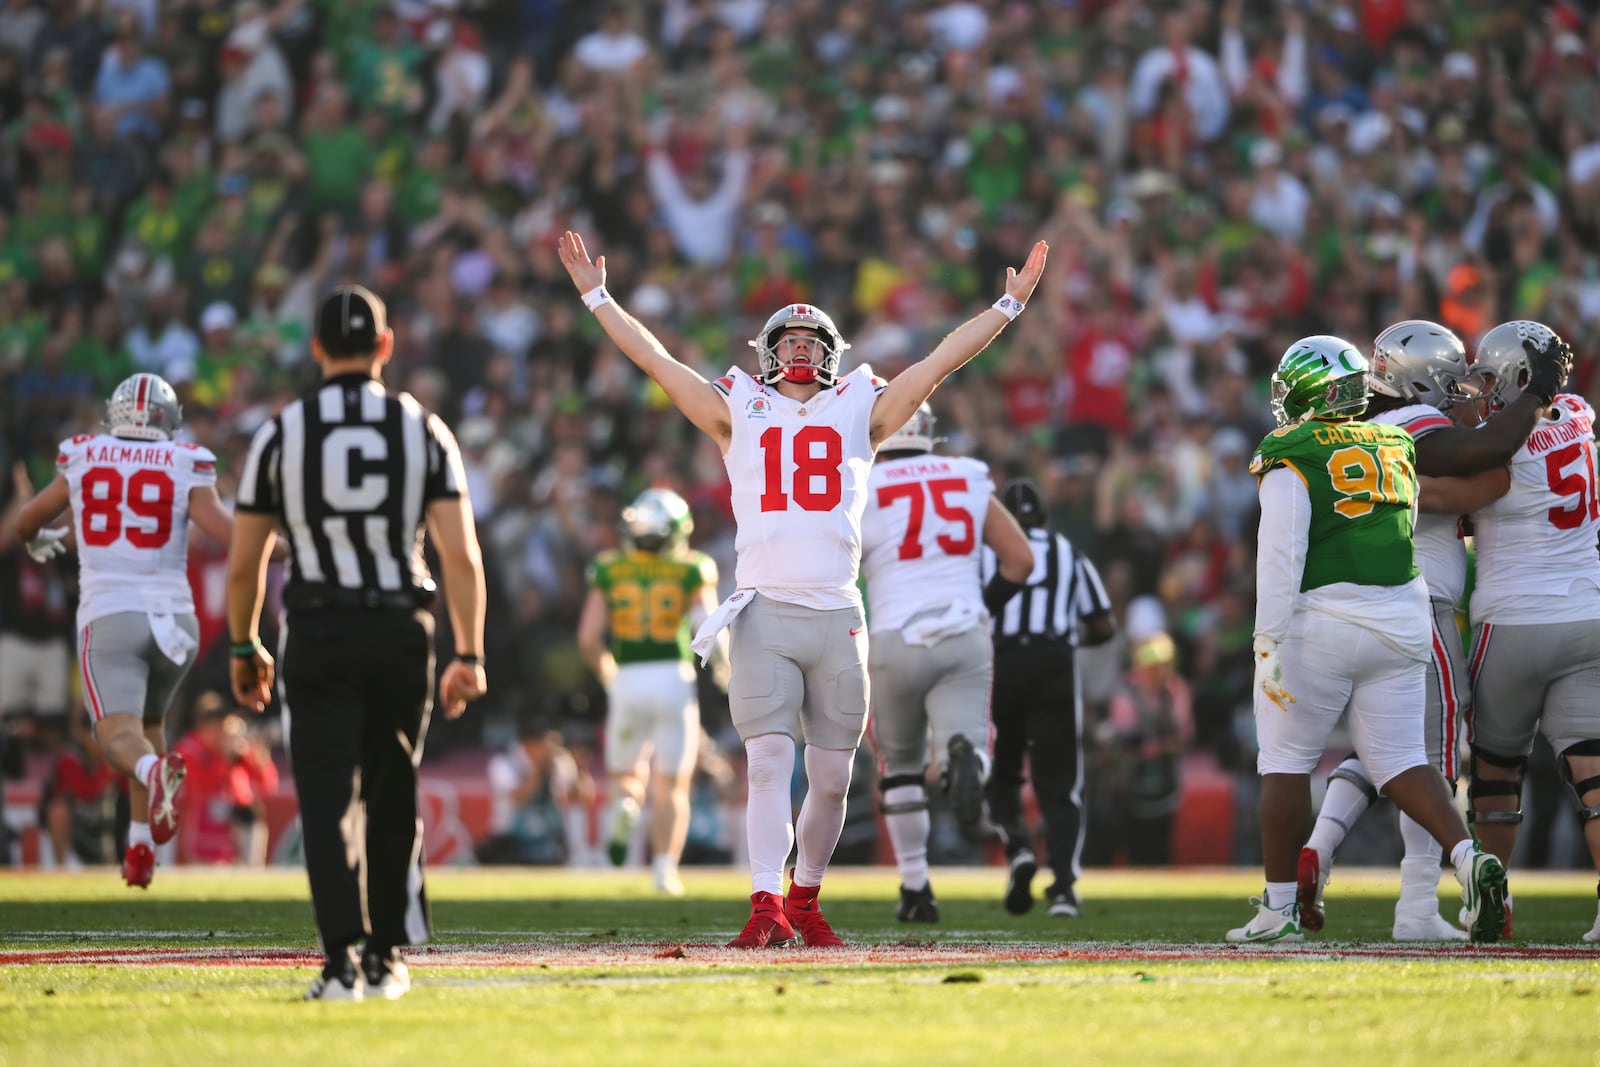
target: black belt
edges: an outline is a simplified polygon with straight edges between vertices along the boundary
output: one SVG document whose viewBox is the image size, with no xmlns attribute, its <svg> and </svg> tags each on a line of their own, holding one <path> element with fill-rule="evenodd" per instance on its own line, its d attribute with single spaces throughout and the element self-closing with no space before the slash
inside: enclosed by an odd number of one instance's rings
<svg viewBox="0 0 1600 1067">
<path fill-rule="evenodd" d="M 999 649 L 1041 646 L 1060 645 L 1070 650 L 1075 647 L 1070 639 L 1060 636 L 1037 634 L 1013 634 L 1000 636 L 995 639 L 995 647 Z"/>
<path fill-rule="evenodd" d="M 431 581 L 425 585 L 403 590 L 353 589 L 320 583 L 295 583 L 285 588 L 283 598 L 285 607 L 290 610 L 310 610 L 330 608 L 401 611 L 408 612 L 432 607 L 436 599 L 436 588 Z"/>
</svg>

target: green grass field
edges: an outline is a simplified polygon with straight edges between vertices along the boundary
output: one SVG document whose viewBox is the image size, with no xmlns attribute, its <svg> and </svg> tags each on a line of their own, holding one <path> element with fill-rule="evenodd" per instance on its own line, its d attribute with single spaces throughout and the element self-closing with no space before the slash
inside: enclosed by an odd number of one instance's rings
<svg viewBox="0 0 1600 1067">
<path fill-rule="evenodd" d="M 1514 875 L 1517 940 L 1485 949 L 1395 945 L 1388 940 L 1397 872 L 1337 870 L 1328 891 L 1328 928 L 1296 950 L 1223 946 L 1222 932 L 1246 919 L 1258 872 L 1090 872 L 1082 884 L 1083 918 L 1009 917 L 999 905 L 1002 871 L 935 871 L 943 923 L 911 927 L 894 922 L 897 876 L 887 869 L 832 870 L 822 899 L 851 950 L 738 953 L 718 947 L 744 922 L 747 884 L 741 871 L 687 871 L 688 899 L 653 897 L 646 873 L 518 870 L 429 872 L 437 941 L 411 954 L 415 990 L 399 1003 L 300 1003 L 317 959 L 303 872 L 161 871 L 148 894 L 126 890 L 113 872 L 0 876 L 0 1064 L 365 1064 L 826 1064 L 1217 1064 L 1600 1063 L 1600 948 L 1578 942 L 1596 916 L 1593 877 Z"/>
</svg>

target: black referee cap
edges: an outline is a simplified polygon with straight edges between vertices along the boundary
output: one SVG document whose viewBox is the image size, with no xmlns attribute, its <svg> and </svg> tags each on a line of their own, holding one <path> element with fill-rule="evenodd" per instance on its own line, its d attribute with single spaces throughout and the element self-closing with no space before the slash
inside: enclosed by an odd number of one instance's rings
<svg viewBox="0 0 1600 1067">
<path fill-rule="evenodd" d="M 1001 499 L 1004 506 L 1023 527 L 1039 527 L 1045 525 L 1045 511 L 1041 494 L 1037 486 L 1030 480 L 1023 478 L 1011 480 L 1004 488 Z"/>
<path fill-rule="evenodd" d="M 316 336 L 325 351 L 334 357 L 369 354 L 376 349 L 387 328 L 386 308 L 382 300 L 361 285 L 351 285 L 338 287 L 324 300 L 317 317 Z"/>
</svg>

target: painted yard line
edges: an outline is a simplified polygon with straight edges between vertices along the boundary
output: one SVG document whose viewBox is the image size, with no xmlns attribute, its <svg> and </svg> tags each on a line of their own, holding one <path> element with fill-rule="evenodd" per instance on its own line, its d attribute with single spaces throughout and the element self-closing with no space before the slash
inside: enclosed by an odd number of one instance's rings
<svg viewBox="0 0 1600 1067">
<path fill-rule="evenodd" d="M 1600 962 L 1600 949 L 1555 945 L 1462 946 L 1458 945 L 1340 945 L 1336 943 L 1272 947 L 1161 943 L 1080 943 L 1073 945 L 1030 943 L 946 945 L 863 944 L 842 949 L 753 952 L 723 948 L 715 944 L 622 941 L 574 945 L 545 942 L 516 942 L 497 945 L 423 946 L 407 952 L 413 965 L 494 968 L 584 968 L 600 966 L 671 965 L 669 961 L 785 966 L 928 965 L 1024 963 L 1130 963 L 1261 960 L 1307 963 L 1352 960 L 1527 960 Z M 321 957 L 307 949 L 218 947 L 214 948 L 100 948 L 0 951 L 0 966 L 76 965 L 277 967 L 315 965 Z"/>
</svg>

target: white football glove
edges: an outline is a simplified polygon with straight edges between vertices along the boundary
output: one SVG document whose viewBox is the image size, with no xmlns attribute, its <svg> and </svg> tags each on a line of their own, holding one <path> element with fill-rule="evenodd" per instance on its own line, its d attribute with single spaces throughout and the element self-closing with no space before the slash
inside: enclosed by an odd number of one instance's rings
<svg viewBox="0 0 1600 1067">
<path fill-rule="evenodd" d="M 1254 637 L 1253 648 L 1255 659 L 1255 680 L 1264 695 L 1282 710 L 1287 711 L 1288 705 L 1296 702 L 1296 698 L 1281 685 L 1283 672 L 1277 641 L 1259 634 Z"/>
<path fill-rule="evenodd" d="M 45 527 L 36 536 L 25 544 L 26 552 L 36 561 L 42 563 L 48 562 L 51 558 L 66 553 L 66 546 L 62 543 L 69 533 L 68 527 L 51 528 Z"/>
</svg>

